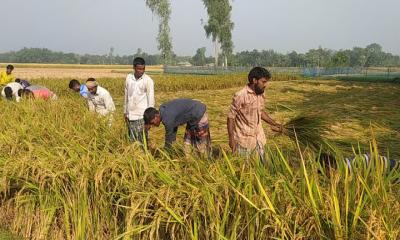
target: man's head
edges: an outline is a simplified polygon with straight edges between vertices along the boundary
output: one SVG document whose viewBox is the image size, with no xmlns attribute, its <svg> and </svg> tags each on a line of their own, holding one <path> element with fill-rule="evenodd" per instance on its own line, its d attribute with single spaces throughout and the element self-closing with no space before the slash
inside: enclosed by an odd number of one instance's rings
<svg viewBox="0 0 400 240">
<path fill-rule="evenodd" d="M 269 80 L 270 80 L 271 76 L 270 72 L 264 68 L 260 67 L 255 67 L 249 72 L 248 76 L 249 86 L 253 88 L 256 94 L 259 95 L 263 94 Z"/>
<path fill-rule="evenodd" d="M 143 116 L 145 125 L 147 129 L 149 129 L 153 126 L 159 127 L 161 121 L 161 117 L 159 111 L 156 109 L 152 107 L 150 107 L 146 109 Z"/>
<path fill-rule="evenodd" d="M 14 66 L 12 65 L 7 65 L 6 68 L 6 72 L 8 75 L 11 74 L 14 69 Z"/>
<path fill-rule="evenodd" d="M 80 82 L 78 80 L 74 79 L 72 79 L 69 83 L 69 88 L 76 92 L 79 92 L 80 90 Z"/>
<path fill-rule="evenodd" d="M 88 90 L 90 93 L 91 94 L 95 95 L 97 93 L 97 89 L 98 85 L 96 80 L 93 78 L 88 78 L 86 82 L 86 87 L 87 85 Z"/>
<path fill-rule="evenodd" d="M 5 95 L 7 100 L 12 100 L 12 91 L 11 87 L 5 87 L 4 90 Z"/>
<path fill-rule="evenodd" d="M 144 59 L 140 57 L 136 57 L 133 61 L 133 66 L 135 78 L 139 78 L 144 74 L 145 70 L 145 61 Z"/>
</svg>

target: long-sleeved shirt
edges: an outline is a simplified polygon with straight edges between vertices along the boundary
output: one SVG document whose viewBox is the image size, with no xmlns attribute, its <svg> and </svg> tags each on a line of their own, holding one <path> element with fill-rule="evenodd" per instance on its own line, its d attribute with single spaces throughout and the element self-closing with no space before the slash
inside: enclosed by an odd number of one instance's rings
<svg viewBox="0 0 400 240">
<path fill-rule="evenodd" d="M 94 111 L 104 116 L 115 111 L 115 106 L 112 98 L 109 92 L 105 89 L 99 86 L 98 85 L 96 94 L 89 94 L 87 99 L 89 108 L 90 111 Z"/>
<path fill-rule="evenodd" d="M 14 81 L 15 79 L 14 75 L 11 73 L 12 74 L 8 74 L 4 71 L 0 72 L 0 86 L 5 85 L 9 83 Z"/>
<path fill-rule="evenodd" d="M 189 125 L 189 128 L 194 128 L 200 120 L 206 111 L 206 105 L 200 102 L 195 100 L 182 98 L 183 99 L 176 99 L 163 104 L 160 107 L 160 112 L 161 120 L 165 128 L 165 144 L 167 148 L 172 142 L 176 140 L 176 136 L 177 130 L 179 125 L 185 124 L 185 123 Z"/>
<path fill-rule="evenodd" d="M 143 115 L 145 110 L 149 107 L 154 107 L 155 102 L 154 97 L 154 83 L 152 79 L 148 75 L 144 74 L 138 79 L 136 79 L 133 73 L 127 74 L 125 85 L 125 91 L 124 112 L 125 116 L 127 116 L 129 120 L 136 120 L 143 119 Z"/>
<path fill-rule="evenodd" d="M 228 114 L 228 118 L 232 119 L 234 123 L 233 135 L 233 139 L 242 147 L 249 149 L 256 149 L 257 143 L 261 146 L 264 146 L 266 142 L 264 131 L 262 125 L 261 116 L 264 109 L 264 103 L 265 99 L 263 94 L 258 96 L 250 87 L 246 86 L 235 94 Z"/>
<path fill-rule="evenodd" d="M 14 82 L 11 82 L 9 83 L 2 89 L 1 94 L 4 98 L 5 96 L 6 98 L 5 91 L 4 89 L 7 87 L 10 87 L 12 91 L 12 94 L 15 98 L 17 102 L 20 102 L 20 96 L 18 96 L 18 90 L 23 89 L 22 85 L 18 83 Z"/>
</svg>

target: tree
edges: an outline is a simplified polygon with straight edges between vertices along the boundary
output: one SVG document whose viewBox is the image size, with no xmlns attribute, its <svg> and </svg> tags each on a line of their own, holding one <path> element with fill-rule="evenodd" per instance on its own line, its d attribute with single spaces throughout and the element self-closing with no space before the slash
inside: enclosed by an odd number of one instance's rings
<svg viewBox="0 0 400 240">
<path fill-rule="evenodd" d="M 332 58 L 332 64 L 333 66 L 342 67 L 349 66 L 349 62 L 350 58 L 347 52 L 346 51 L 340 50 L 335 53 Z"/>
<path fill-rule="evenodd" d="M 218 66 L 218 60 L 219 44 L 225 59 L 225 67 L 227 64 L 227 58 L 231 55 L 233 51 L 232 32 L 234 25 L 231 19 L 231 14 L 232 8 L 230 4 L 229 0 L 203 0 L 203 2 L 208 14 L 208 22 L 204 27 L 207 38 L 211 37 L 215 47 L 215 66 Z"/>
<path fill-rule="evenodd" d="M 110 47 L 110 48 L 108 56 L 110 63 L 111 66 L 113 64 L 114 52 L 114 47 Z"/>
<path fill-rule="evenodd" d="M 206 48 L 204 47 L 197 49 L 196 54 L 192 57 L 192 61 L 193 65 L 198 66 L 204 66 L 206 63 L 206 55 L 205 57 Z"/>
<path fill-rule="evenodd" d="M 383 51 L 382 53 L 382 48 L 379 44 L 375 43 L 373 43 L 365 47 L 366 59 L 365 65 L 366 67 L 371 66 L 381 66 L 385 57 L 385 55 Z"/>
<path fill-rule="evenodd" d="M 172 45 L 170 35 L 170 30 L 169 23 L 171 11 L 170 4 L 169 0 L 146 0 L 146 4 L 151 10 L 155 14 L 160 18 L 158 35 L 157 38 L 158 44 L 158 48 L 161 52 L 161 55 L 163 59 L 164 64 L 168 64 L 171 60 L 172 54 Z"/>
</svg>

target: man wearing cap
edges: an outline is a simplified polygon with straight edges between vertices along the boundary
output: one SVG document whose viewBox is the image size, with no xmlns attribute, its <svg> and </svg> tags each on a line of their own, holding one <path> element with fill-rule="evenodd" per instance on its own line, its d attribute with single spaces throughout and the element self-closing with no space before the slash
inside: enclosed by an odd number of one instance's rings
<svg viewBox="0 0 400 240">
<path fill-rule="evenodd" d="M 89 94 L 87 99 L 88 101 L 89 110 L 97 113 L 103 116 L 110 114 L 115 111 L 115 106 L 112 98 L 110 94 L 107 90 L 102 87 L 98 85 L 97 81 L 93 78 L 89 78 L 86 83 L 87 89 L 88 87 Z"/>
<path fill-rule="evenodd" d="M 14 68 L 14 66 L 12 65 L 8 65 L 7 64 L 6 71 L 4 71 L 0 72 L 0 86 L 3 86 L 9 83 L 14 81 L 15 78 L 12 72 Z"/>
</svg>

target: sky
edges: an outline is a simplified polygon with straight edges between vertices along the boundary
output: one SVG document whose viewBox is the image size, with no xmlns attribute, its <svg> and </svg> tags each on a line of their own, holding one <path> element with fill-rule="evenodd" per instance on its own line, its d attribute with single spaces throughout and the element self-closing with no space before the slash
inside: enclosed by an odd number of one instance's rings
<svg viewBox="0 0 400 240">
<path fill-rule="evenodd" d="M 232 0 L 232 20 L 235 24 L 233 34 L 234 51 L 272 49 L 282 53 L 287 53 L 294 50 L 303 53 L 312 48 L 349 49 L 355 46 L 364 47 L 371 43 L 379 43 L 385 51 L 400 55 L 400 0 Z M 13 51 L 26 47 L 37 47 L 66 52 L 97 54 L 105 54 L 109 52 L 110 47 L 114 47 L 116 55 L 134 54 L 139 47 L 151 55 L 158 52 L 156 39 L 158 30 L 158 18 L 145 6 L 145 0 L 0 0 L 0 21 L 1 25 L 0 42 L 0 52 Z M 201 0 L 170 0 L 172 12 L 170 23 L 173 51 L 179 55 L 193 56 L 199 47 L 206 47 L 208 56 L 212 54 L 213 45 L 211 39 L 206 38 L 201 19 L 207 21 L 207 14 Z"/>
</svg>

